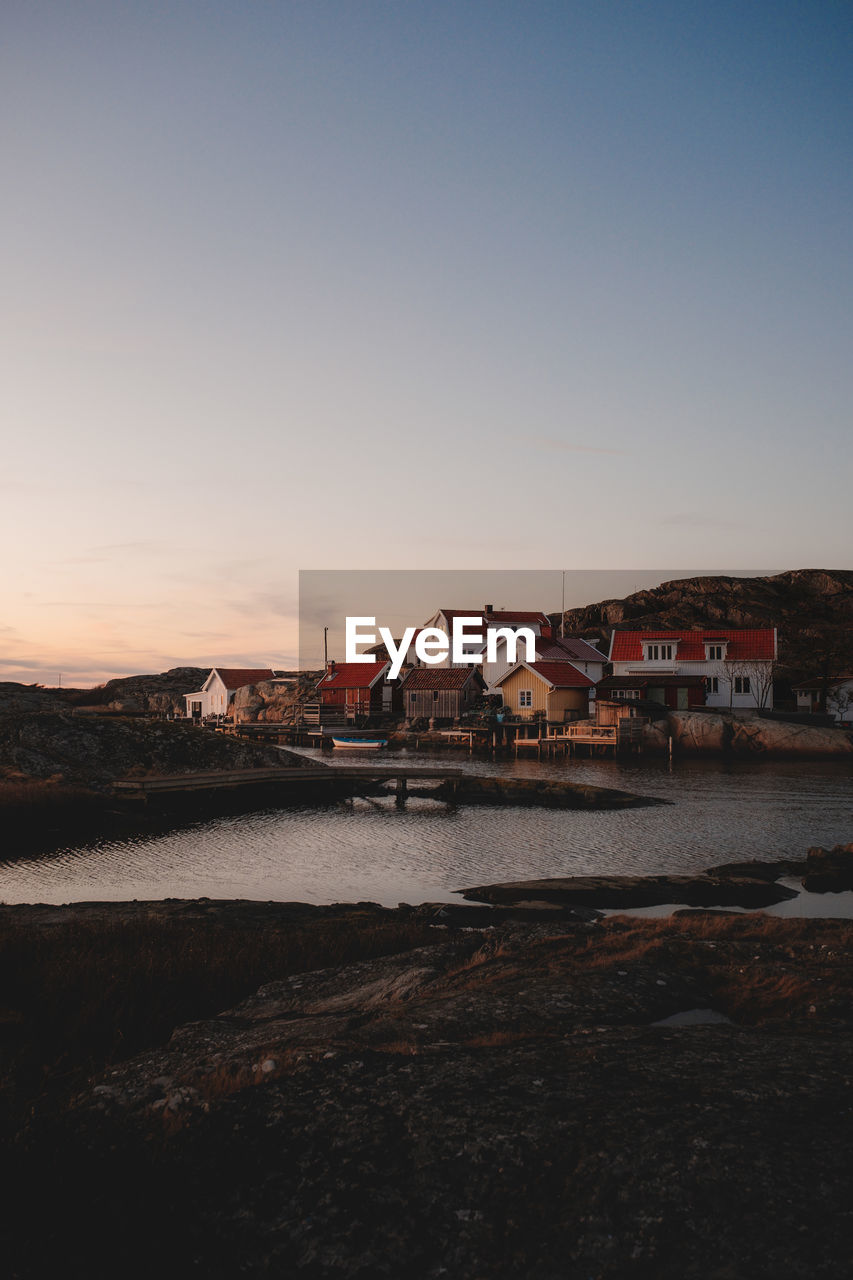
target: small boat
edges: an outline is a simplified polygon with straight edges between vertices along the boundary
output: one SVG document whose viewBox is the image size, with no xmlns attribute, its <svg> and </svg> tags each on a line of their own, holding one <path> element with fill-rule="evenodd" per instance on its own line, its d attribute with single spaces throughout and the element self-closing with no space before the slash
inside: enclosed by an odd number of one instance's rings
<svg viewBox="0 0 853 1280">
<path fill-rule="evenodd" d="M 377 749 L 387 745 L 388 738 L 372 737 L 363 737 L 333 736 L 332 740 L 334 748 L 344 748 Z"/>
</svg>

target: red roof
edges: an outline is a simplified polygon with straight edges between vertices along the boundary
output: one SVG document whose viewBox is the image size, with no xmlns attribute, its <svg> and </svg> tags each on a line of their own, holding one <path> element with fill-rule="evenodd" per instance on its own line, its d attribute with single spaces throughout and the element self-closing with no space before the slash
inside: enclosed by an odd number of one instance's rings
<svg viewBox="0 0 853 1280">
<path fill-rule="evenodd" d="M 369 688 L 384 671 L 391 665 L 385 661 L 366 663 L 345 663 L 335 664 L 334 669 L 322 677 L 316 688 L 323 690 L 331 688 L 345 689 L 356 688 Z"/>
<path fill-rule="evenodd" d="M 532 663 L 522 662 L 511 668 L 495 682 L 500 686 L 512 675 L 523 669 L 533 672 L 550 685 L 557 688 L 585 687 L 594 687 L 595 682 L 581 672 L 570 661 L 537 661 Z"/>
<path fill-rule="evenodd" d="M 438 611 L 450 622 L 456 617 L 470 617 L 475 618 L 482 623 L 485 620 L 482 611 L 478 609 L 467 610 L 461 609 L 447 609 L 443 608 Z"/>
<path fill-rule="evenodd" d="M 418 690 L 432 690 L 443 689 L 447 690 L 462 689 L 472 677 L 479 677 L 482 684 L 482 676 L 475 666 L 453 668 L 425 667 L 412 669 L 404 681 L 402 686 L 406 692 Z"/>
<path fill-rule="evenodd" d="M 222 680 L 227 690 L 232 691 L 250 684 L 255 684 L 276 679 L 276 673 L 271 669 L 237 669 L 213 668 Z"/>
<path fill-rule="evenodd" d="M 597 687 L 599 692 L 620 688 L 675 687 L 705 687 L 705 676 L 698 674 L 685 674 L 667 675 L 650 672 L 646 674 L 638 674 L 626 676 L 610 676 L 599 682 Z"/>
<path fill-rule="evenodd" d="M 678 630 L 615 630 L 611 638 L 610 661 L 643 661 L 643 641 L 679 641 L 675 656 L 676 661 L 706 661 L 705 643 L 727 641 L 725 656 L 729 659 L 742 660 L 773 660 L 776 656 L 776 634 L 774 628 L 734 629 L 709 628 Z"/>
<path fill-rule="evenodd" d="M 532 625 L 551 626 L 548 616 L 538 611 L 504 611 L 490 611 L 485 615 L 489 623 L 496 623 L 500 625 Z"/>
<path fill-rule="evenodd" d="M 577 662 L 581 661 L 603 663 L 607 661 L 607 657 L 584 640 L 572 637 L 560 638 L 537 637 L 536 650 L 538 659 L 554 661 L 565 660 Z"/>
</svg>

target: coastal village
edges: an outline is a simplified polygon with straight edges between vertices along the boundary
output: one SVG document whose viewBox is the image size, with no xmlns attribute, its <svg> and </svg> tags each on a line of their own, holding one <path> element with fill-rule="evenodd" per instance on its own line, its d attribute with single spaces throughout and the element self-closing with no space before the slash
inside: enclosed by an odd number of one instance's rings
<svg viewBox="0 0 853 1280">
<path fill-rule="evenodd" d="M 448 635 L 458 619 L 479 626 L 482 642 L 467 651 L 473 661 L 455 663 L 449 653 L 428 665 L 416 651 L 419 630 L 412 637 L 395 679 L 390 655 L 383 644 L 372 646 L 357 663 L 328 659 L 325 670 L 311 677 L 264 668 L 212 668 L 199 689 L 185 694 L 186 717 L 201 724 L 239 728 L 284 725 L 320 740 L 331 736 L 337 745 L 364 745 L 387 740 L 365 737 L 371 731 L 420 733 L 419 745 L 432 735 L 431 745 L 486 747 L 553 753 L 661 745 L 654 728 L 674 712 L 700 716 L 715 712 L 742 718 L 760 718 L 816 728 L 849 727 L 853 721 L 853 675 L 818 676 L 787 686 L 785 698 L 777 699 L 778 643 L 776 626 L 737 628 L 716 625 L 649 629 L 614 628 L 606 648 L 597 637 L 565 634 L 564 618 L 541 611 L 495 609 L 490 603 L 478 610 L 438 609 L 422 627 Z M 533 634 L 535 658 L 512 641 L 522 631 Z"/>
</svg>

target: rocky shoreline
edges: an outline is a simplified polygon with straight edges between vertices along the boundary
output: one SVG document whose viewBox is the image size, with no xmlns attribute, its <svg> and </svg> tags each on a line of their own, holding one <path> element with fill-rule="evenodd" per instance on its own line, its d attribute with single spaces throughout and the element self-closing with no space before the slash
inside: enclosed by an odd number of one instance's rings
<svg viewBox="0 0 853 1280">
<path fill-rule="evenodd" d="M 11 1194 L 2 1246 L 13 1277 L 44 1276 L 69 1256 L 85 1257 L 87 1275 L 271 1275 L 339 1278 L 541 1280 L 638 1277 L 778 1280 L 782 1277 L 846 1278 L 853 1245 L 849 1152 L 853 1130 L 848 1071 L 853 1042 L 853 923 L 691 909 L 653 920 L 598 914 L 607 896 L 603 879 L 595 890 L 566 881 L 484 886 L 496 905 L 400 905 L 177 901 L 0 907 L 0 942 L 27 973 L 28 952 L 60 956 L 63 983 L 103 945 L 103 966 L 124 984 L 111 998 L 108 982 L 89 977 L 125 1035 L 100 1062 L 79 1050 L 77 1068 L 60 1053 L 57 1075 L 27 1095 L 28 1042 L 49 1044 L 48 1008 L 33 977 L 5 994 L 4 1075 L 23 1094 L 4 1157 Z M 706 883 L 772 891 L 779 876 L 851 870 L 853 845 L 831 851 L 812 850 L 802 863 L 744 864 L 714 869 Z M 153 1022 L 133 1048 L 130 991 L 153 968 L 144 1005 L 172 989 L 172 1014 Z M 228 984 L 251 946 L 262 948 L 227 1002 Z M 58 1008 L 74 1010 L 82 991 L 69 986 Z M 624 899 L 642 890 L 619 879 Z M 181 995 L 193 971 L 199 991 Z"/>
</svg>

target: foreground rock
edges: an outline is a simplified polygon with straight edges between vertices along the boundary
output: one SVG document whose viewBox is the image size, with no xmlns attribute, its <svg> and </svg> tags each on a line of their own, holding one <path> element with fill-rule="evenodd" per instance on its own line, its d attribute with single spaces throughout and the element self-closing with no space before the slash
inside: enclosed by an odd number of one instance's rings
<svg viewBox="0 0 853 1280">
<path fill-rule="evenodd" d="M 853 1045 L 850 924 L 700 915 L 663 923 L 625 921 L 461 935 L 397 956 L 273 982 L 222 1016 L 181 1028 L 166 1046 L 119 1066 L 86 1089 L 71 1109 L 33 1125 L 16 1147 L 3 1258 L 14 1276 L 44 1275 L 63 1257 L 85 1257 L 87 1276 L 259 1275 L 428 1280 L 583 1280 L 587 1277 L 709 1280 L 846 1279 L 853 1250 L 853 1209 L 849 1194 L 850 1107 L 848 1066 Z M 652 1025 L 674 1013 L 708 1007 L 732 1022 L 664 1029 Z"/>
<path fill-rule="evenodd" d="M 697 907 L 719 906 L 762 907 L 798 897 L 795 891 L 760 877 L 737 876 L 719 877 L 707 874 L 693 875 L 623 876 L 584 876 L 499 883 L 460 890 L 461 895 L 468 900 L 499 904 L 506 906 L 532 902 L 585 905 L 590 907 L 623 909 L 668 904 L 678 904 Z"/>
</svg>

